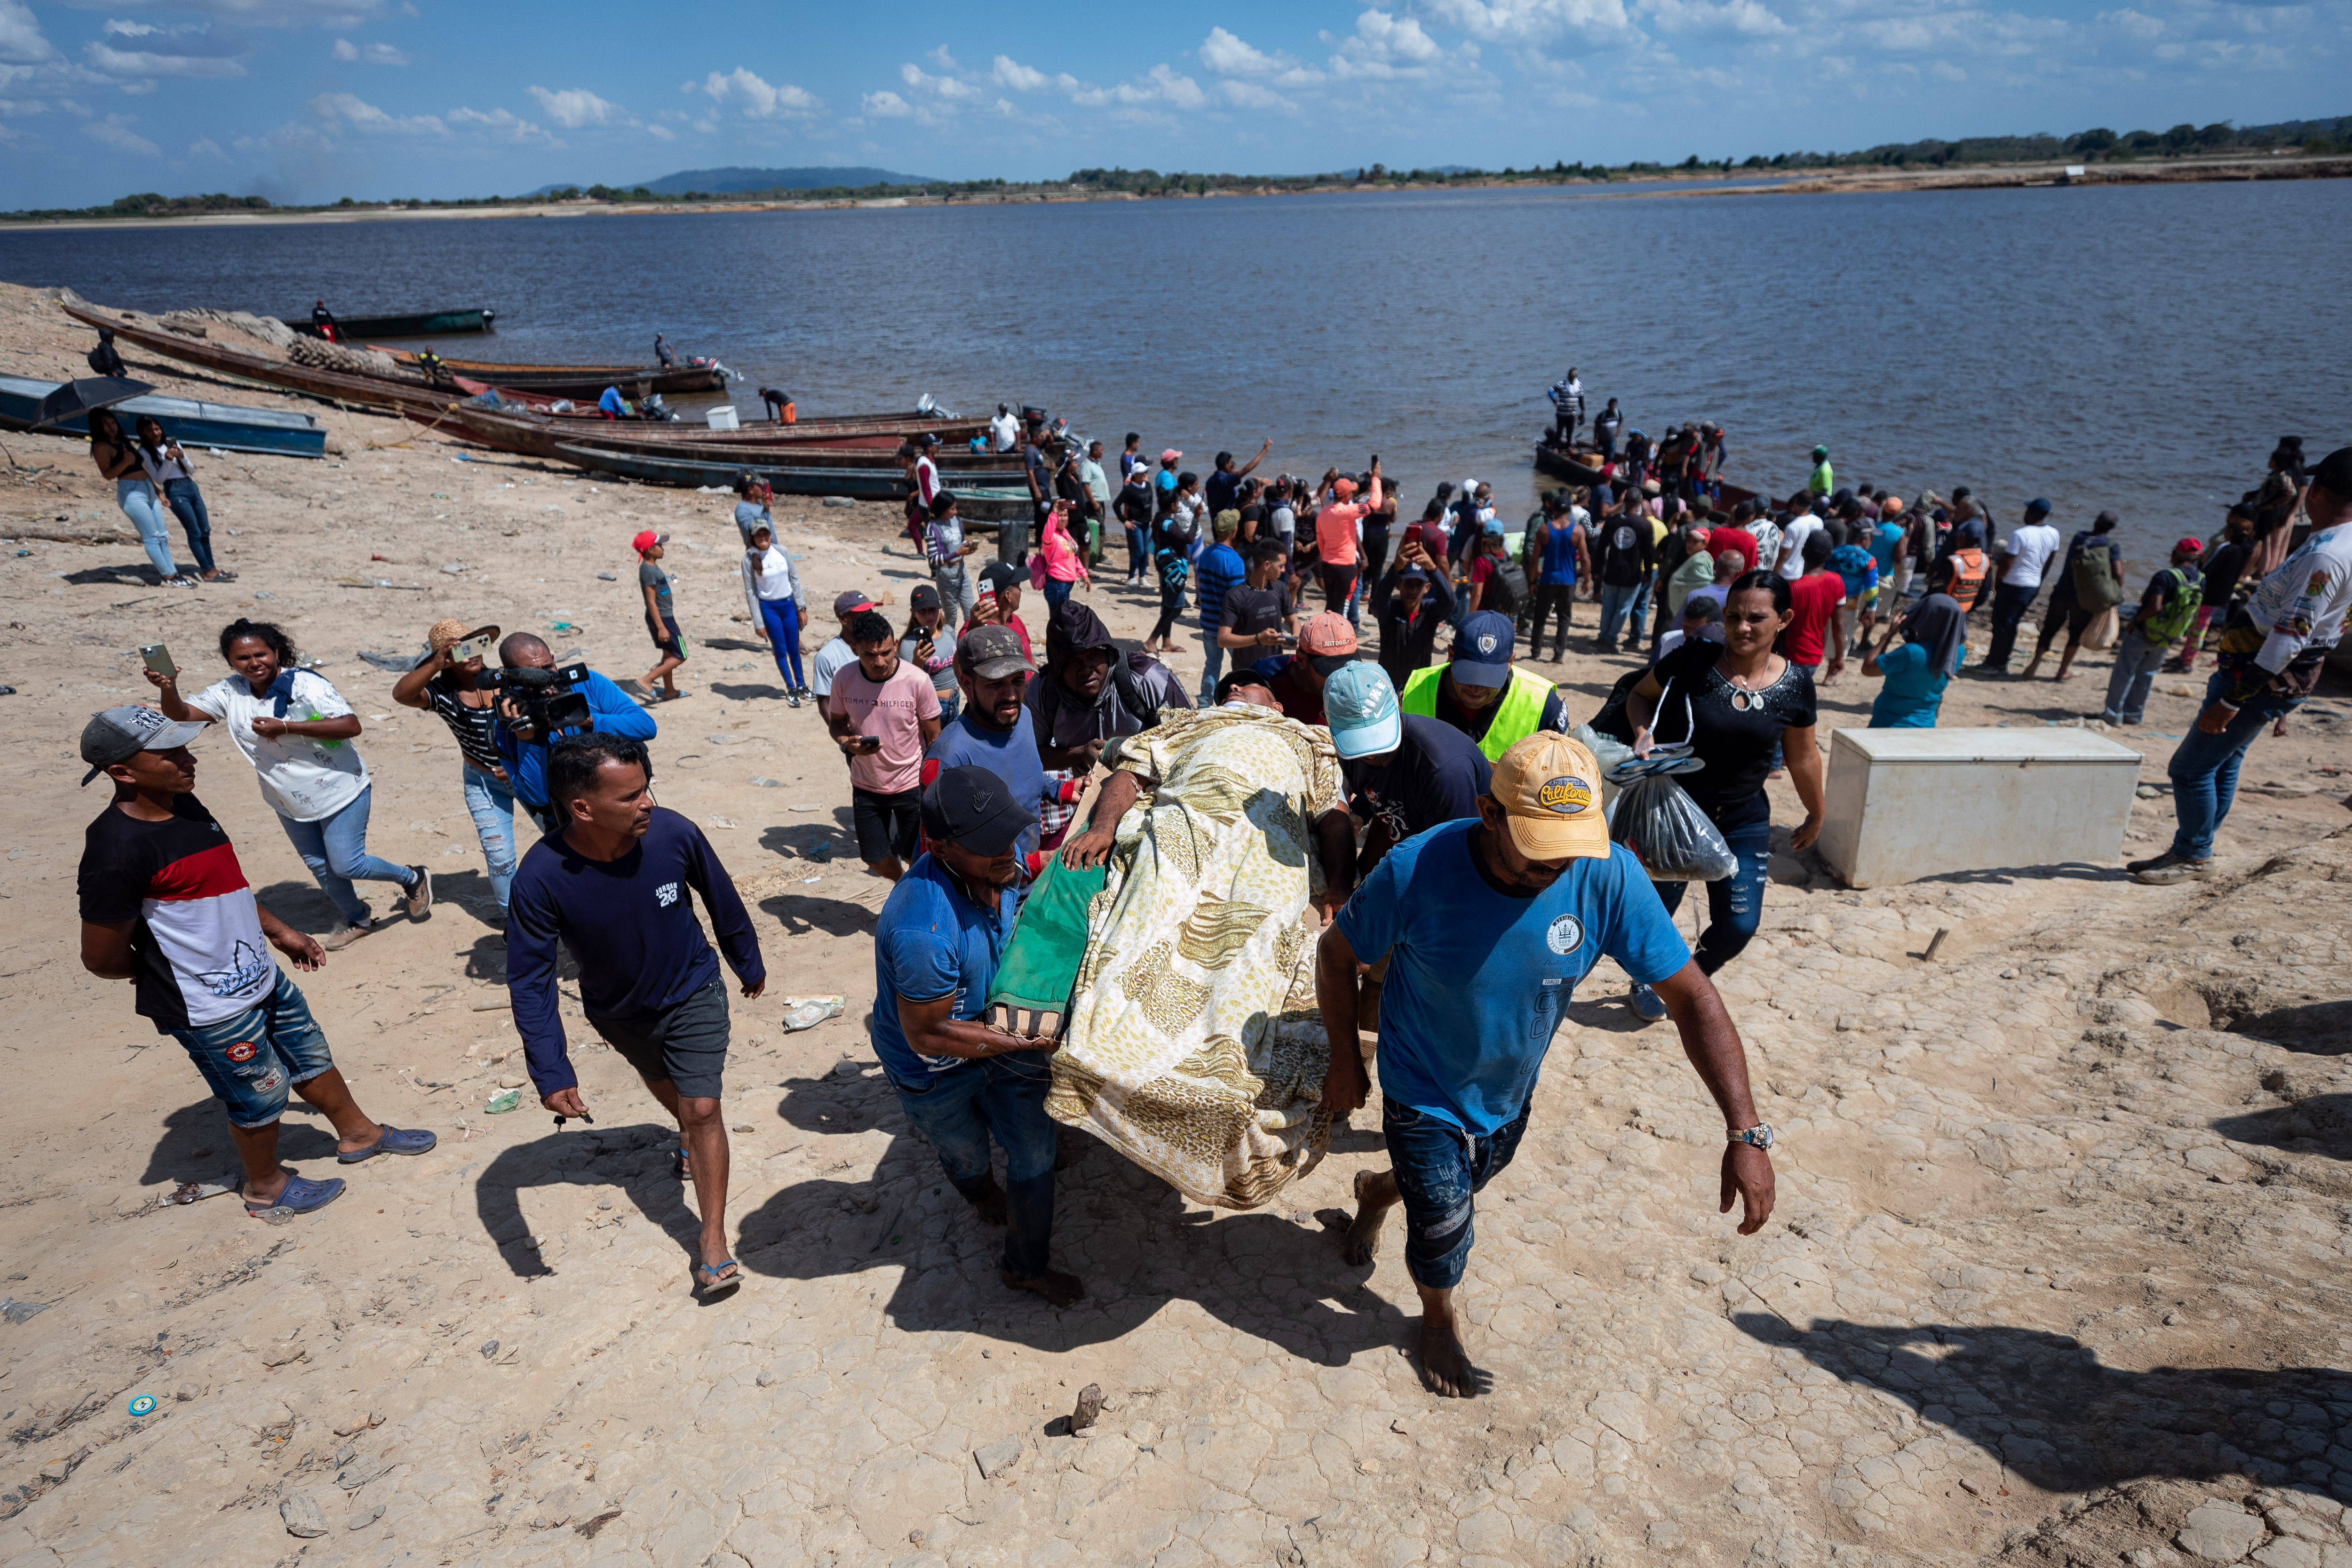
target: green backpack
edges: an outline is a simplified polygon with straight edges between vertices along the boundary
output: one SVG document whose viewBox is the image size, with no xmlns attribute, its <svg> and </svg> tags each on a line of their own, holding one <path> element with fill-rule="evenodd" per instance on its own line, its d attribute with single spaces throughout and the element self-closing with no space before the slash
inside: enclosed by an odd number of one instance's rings
<svg viewBox="0 0 2352 1568">
<path fill-rule="evenodd" d="M 2168 596 L 2162 609 L 2141 624 L 2141 635 L 2150 643 L 2159 647 L 2170 646 L 2187 631 L 2203 603 L 2202 576 L 2170 565 L 2156 574 L 2150 586 L 2163 584 Z"/>
<path fill-rule="evenodd" d="M 2121 603 L 2122 589 L 2114 574 L 2113 546 L 2095 538 L 2074 552 L 2070 566 L 2070 579 L 2076 605 L 2095 612 L 2116 606 Z"/>
</svg>

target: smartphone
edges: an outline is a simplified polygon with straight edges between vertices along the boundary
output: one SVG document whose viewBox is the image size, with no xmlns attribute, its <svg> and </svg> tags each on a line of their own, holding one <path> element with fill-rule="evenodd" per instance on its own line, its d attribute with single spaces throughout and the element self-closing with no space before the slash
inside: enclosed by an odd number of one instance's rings
<svg viewBox="0 0 2352 1568">
<path fill-rule="evenodd" d="M 488 637 L 478 637 L 463 640 L 451 646 L 449 652 L 450 659 L 453 664 L 462 664 L 486 657 L 492 646 Z"/>
<path fill-rule="evenodd" d="M 879 736 L 867 735 L 860 738 L 858 749 L 862 752 L 879 752 L 882 742 Z"/>
<path fill-rule="evenodd" d="M 176 679 L 176 667 L 168 651 L 166 645 L 159 643 L 141 647 L 140 652 L 146 668 L 169 679 Z"/>
</svg>

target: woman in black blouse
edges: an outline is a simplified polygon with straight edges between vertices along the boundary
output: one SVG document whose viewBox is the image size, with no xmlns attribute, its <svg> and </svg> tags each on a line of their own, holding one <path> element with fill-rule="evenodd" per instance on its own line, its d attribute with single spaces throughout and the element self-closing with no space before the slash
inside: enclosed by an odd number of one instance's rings
<svg viewBox="0 0 2352 1568">
<path fill-rule="evenodd" d="M 401 706 L 434 711 L 447 725 L 461 752 L 461 789 L 486 859 L 488 879 L 503 921 L 519 858 L 514 826 L 514 795 L 497 744 L 493 689 L 477 684 L 485 664 L 479 652 L 462 659 L 456 657 L 462 644 L 496 643 L 500 629 L 494 626 L 467 630 L 463 622 L 444 619 L 428 629 L 429 656 L 396 681 L 392 697 Z"/>
<path fill-rule="evenodd" d="M 1694 952 L 1704 973 L 1713 974 L 1741 952 L 1759 929 L 1769 849 L 1769 805 L 1764 787 L 1777 745 L 1784 749 L 1787 768 L 1807 815 L 1790 836 L 1790 848 L 1801 851 L 1813 844 L 1822 827 L 1823 768 L 1815 742 L 1816 707 L 1811 675 L 1778 652 L 1779 640 L 1792 619 L 1789 584 L 1777 572 L 1758 569 L 1737 578 L 1726 594 L 1723 643 L 1687 642 L 1660 661 L 1633 689 L 1627 700 L 1640 753 L 1655 743 L 1688 741 L 1705 768 L 1676 780 L 1723 835 L 1738 865 L 1732 877 L 1707 884 L 1709 922 Z M 1636 986 L 1631 1003 L 1644 1018 L 1663 1018 L 1666 1010 L 1648 987 Z M 1658 884 L 1661 898 L 1670 913 L 1680 905 L 1685 883 Z"/>
</svg>

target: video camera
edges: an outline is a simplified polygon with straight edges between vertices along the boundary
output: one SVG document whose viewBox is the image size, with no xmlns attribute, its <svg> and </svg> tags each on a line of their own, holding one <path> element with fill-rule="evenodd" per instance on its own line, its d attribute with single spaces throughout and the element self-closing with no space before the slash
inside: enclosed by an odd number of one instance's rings
<svg viewBox="0 0 2352 1568">
<path fill-rule="evenodd" d="M 562 731 L 591 725 L 593 715 L 586 697 L 575 689 L 590 674 L 584 661 L 551 668 L 521 667 L 484 670 L 477 679 L 478 686 L 497 690 L 513 701 L 521 710 L 521 721 L 543 741 Z"/>
</svg>

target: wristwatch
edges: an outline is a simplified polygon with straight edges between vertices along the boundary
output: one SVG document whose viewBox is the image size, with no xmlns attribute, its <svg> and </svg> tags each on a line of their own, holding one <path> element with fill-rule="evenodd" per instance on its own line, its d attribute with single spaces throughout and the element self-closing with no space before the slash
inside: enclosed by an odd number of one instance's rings
<svg viewBox="0 0 2352 1568">
<path fill-rule="evenodd" d="M 1776 1142 L 1775 1130 L 1768 1123 L 1759 1123 L 1753 1127 L 1728 1131 L 1728 1142 L 1749 1144 L 1769 1152 Z"/>
</svg>

